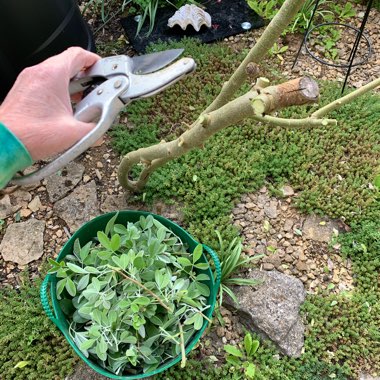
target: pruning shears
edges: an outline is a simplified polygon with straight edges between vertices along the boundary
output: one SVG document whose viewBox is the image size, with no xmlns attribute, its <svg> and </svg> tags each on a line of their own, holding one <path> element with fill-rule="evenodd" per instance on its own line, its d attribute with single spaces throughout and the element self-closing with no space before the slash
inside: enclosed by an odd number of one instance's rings
<svg viewBox="0 0 380 380">
<path fill-rule="evenodd" d="M 76 106 L 74 116 L 78 121 L 89 122 L 98 120 L 95 128 L 73 146 L 49 163 L 31 174 L 14 177 L 11 182 L 16 185 L 28 185 L 39 181 L 55 173 L 96 143 L 110 127 L 118 114 L 124 107 L 133 101 L 155 95 L 195 70 L 196 66 L 195 61 L 191 58 L 182 58 L 173 63 L 183 52 L 183 48 L 171 50 L 133 57 L 123 55 L 104 58 L 100 60 L 87 70 L 81 73 L 71 80 L 69 87 L 69 91 L 71 95 L 87 90 L 91 90 Z"/>
</svg>

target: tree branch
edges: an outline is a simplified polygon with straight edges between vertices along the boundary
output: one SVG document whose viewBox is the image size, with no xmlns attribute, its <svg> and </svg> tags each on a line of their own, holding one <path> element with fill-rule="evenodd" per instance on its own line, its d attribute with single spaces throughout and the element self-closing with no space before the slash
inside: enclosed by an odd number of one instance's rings
<svg viewBox="0 0 380 380">
<path fill-rule="evenodd" d="M 242 85 L 247 77 L 247 65 L 252 62 L 255 63 L 259 63 L 265 56 L 280 36 L 284 30 L 290 23 L 306 0 L 286 0 L 276 15 L 265 29 L 262 35 L 233 74 L 229 80 L 225 82 L 219 94 L 215 99 L 206 109 L 203 113 L 208 113 L 219 108 L 228 102 Z"/>
<path fill-rule="evenodd" d="M 337 121 L 334 119 L 316 119 L 311 117 L 300 119 L 288 119 L 275 117 L 267 115 L 263 116 L 256 116 L 258 115 L 252 117 L 253 120 L 260 122 L 269 124 L 274 126 L 287 127 L 299 127 L 303 128 L 312 127 L 320 127 L 333 126 L 337 125 Z"/>
<path fill-rule="evenodd" d="M 314 112 L 310 117 L 316 118 L 320 118 L 340 107 L 352 101 L 358 97 L 362 95 L 379 86 L 380 86 L 380 78 L 379 78 L 372 81 L 366 85 L 360 88 L 355 90 L 347 95 L 343 97 L 338 99 L 331 103 Z"/>
<path fill-rule="evenodd" d="M 201 115 L 191 127 L 178 138 L 172 141 L 161 143 L 145 148 L 141 148 L 126 155 L 121 162 L 118 174 L 119 182 L 124 188 L 128 188 L 136 192 L 141 191 L 152 172 L 170 160 L 179 157 L 183 155 L 192 149 L 202 147 L 205 141 L 210 137 L 219 131 L 229 126 L 237 124 L 242 120 L 257 115 L 257 110 L 255 107 L 255 101 L 258 97 L 265 105 L 269 104 L 268 109 L 272 111 L 295 102 L 297 104 L 309 103 L 318 98 L 319 91 L 316 82 L 306 77 L 308 86 L 300 87 L 304 82 L 305 77 L 278 85 L 269 87 L 264 90 L 267 92 L 259 94 L 256 90 L 252 90 L 242 96 L 231 101 L 220 108 L 207 114 Z M 132 167 L 137 164 L 144 164 L 145 166 L 137 180 L 133 181 L 129 177 Z"/>
<path fill-rule="evenodd" d="M 312 79 L 308 77 L 301 77 L 276 86 L 267 87 L 261 90 L 260 95 L 255 98 L 252 102 L 252 105 L 255 111 L 256 115 L 263 115 L 272 112 L 276 110 L 294 105 L 301 105 L 315 102 L 318 100 L 319 92 L 318 84 Z"/>
</svg>

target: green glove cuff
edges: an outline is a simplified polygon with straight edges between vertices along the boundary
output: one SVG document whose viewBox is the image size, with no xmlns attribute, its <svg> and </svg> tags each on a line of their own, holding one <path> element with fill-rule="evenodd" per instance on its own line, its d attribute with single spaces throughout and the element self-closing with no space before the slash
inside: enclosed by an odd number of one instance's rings
<svg viewBox="0 0 380 380">
<path fill-rule="evenodd" d="M 0 189 L 4 188 L 7 184 L 18 171 L 23 170 L 34 163 L 29 153 L 25 147 L 19 139 L 9 130 L 0 122 Z"/>
</svg>

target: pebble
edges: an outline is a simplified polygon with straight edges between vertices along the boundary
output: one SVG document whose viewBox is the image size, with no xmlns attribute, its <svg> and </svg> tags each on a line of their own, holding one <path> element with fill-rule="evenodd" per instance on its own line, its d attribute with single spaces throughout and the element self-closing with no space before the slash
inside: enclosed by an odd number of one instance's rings
<svg viewBox="0 0 380 380">
<path fill-rule="evenodd" d="M 274 265 L 270 263 L 264 263 L 263 265 L 263 269 L 266 270 L 268 270 L 269 271 L 274 269 Z"/>
<path fill-rule="evenodd" d="M 83 177 L 83 181 L 84 183 L 88 183 L 91 179 L 92 178 L 88 175 L 84 175 Z"/>
<path fill-rule="evenodd" d="M 331 260 L 335 267 L 343 268 L 342 273 L 338 271 L 339 279 L 335 291 L 339 292 L 339 284 L 345 287 L 352 287 L 352 275 L 347 263 L 339 263 L 340 255 L 331 255 L 328 245 L 322 242 L 306 240 L 301 234 L 292 232 L 296 229 L 302 231 L 302 227 L 306 218 L 293 207 L 291 201 L 286 203 L 286 208 L 282 201 L 270 196 L 268 192 L 262 188 L 259 192 L 243 195 L 239 203 L 232 213 L 233 222 L 241 227 L 242 236 L 247 247 L 246 251 L 247 255 L 266 254 L 256 263 L 263 270 L 272 270 L 276 269 L 286 274 L 292 275 L 301 279 L 309 290 L 318 286 L 327 287 L 332 280 L 332 275 L 325 279 L 324 267 L 327 267 L 327 259 Z M 267 215 L 269 207 L 276 208 L 277 218 L 271 218 Z M 259 215 L 265 215 L 269 220 L 257 222 Z M 267 224 L 270 220 L 269 228 Z"/>
</svg>

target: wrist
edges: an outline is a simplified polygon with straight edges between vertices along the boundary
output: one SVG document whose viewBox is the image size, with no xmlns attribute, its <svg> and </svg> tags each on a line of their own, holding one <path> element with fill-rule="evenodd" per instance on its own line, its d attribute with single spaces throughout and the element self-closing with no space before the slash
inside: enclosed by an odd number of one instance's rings
<svg viewBox="0 0 380 380">
<path fill-rule="evenodd" d="M 31 165 L 33 161 L 28 151 L 24 145 L 16 135 L 2 123 L 2 119 L 0 121 L 0 189 L 4 187 L 18 171 L 22 170 Z"/>
</svg>

